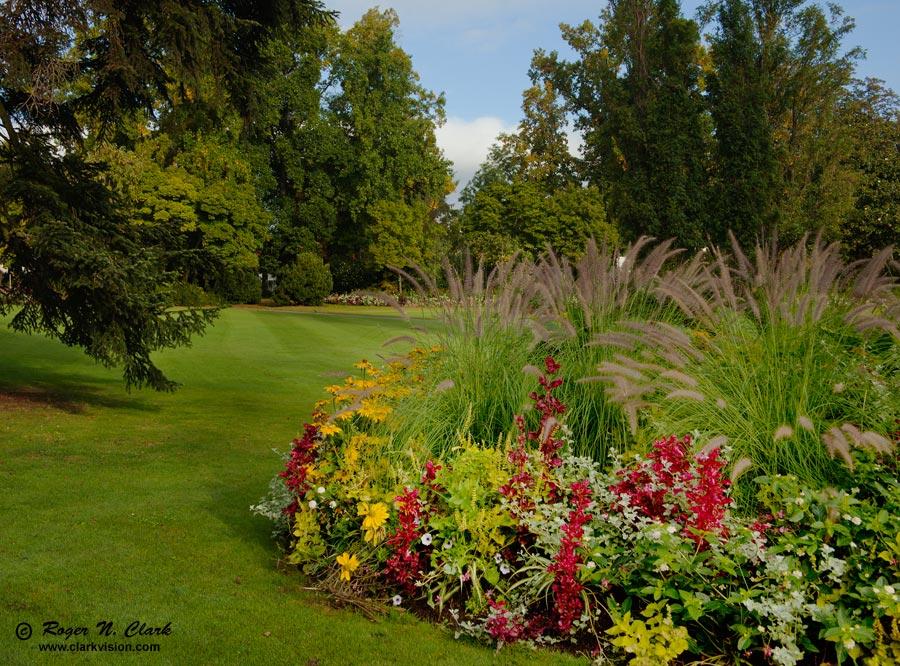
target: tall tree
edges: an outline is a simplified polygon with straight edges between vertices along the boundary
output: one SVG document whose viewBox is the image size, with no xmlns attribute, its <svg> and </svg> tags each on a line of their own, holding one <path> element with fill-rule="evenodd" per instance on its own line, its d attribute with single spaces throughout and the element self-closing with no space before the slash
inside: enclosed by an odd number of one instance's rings
<svg viewBox="0 0 900 666">
<path fill-rule="evenodd" d="M 768 112 L 772 92 L 768 72 L 764 71 L 753 19 L 746 3 L 741 0 L 724 0 L 719 7 L 717 32 L 712 38 L 710 51 L 713 68 L 707 79 L 711 115 L 715 127 L 714 188 L 711 200 L 717 213 L 715 240 L 721 243 L 726 240 L 726 232 L 730 229 L 744 247 L 752 247 L 763 229 L 771 231 L 777 227 L 778 167 L 775 157 L 773 138 Z"/>
<path fill-rule="evenodd" d="M 173 92 L 233 110 L 248 120 L 258 111 L 255 81 L 264 76 L 270 64 L 264 47 L 273 36 L 328 18 L 321 5 L 315 0 L 280 0 L 268 3 L 191 0 L 151 2 L 132 0 L 38 0 L 3 3 L 0 11 L 0 258 L 14 273 L 14 290 L 0 301 L 0 312 L 18 306 L 11 325 L 22 331 L 39 331 L 80 347 L 103 364 L 123 364 L 127 385 L 171 389 L 174 385 L 151 360 L 151 353 L 159 348 L 187 343 L 191 335 L 202 331 L 214 313 L 201 310 L 171 310 L 171 284 L 188 258 L 184 248 L 172 248 L 156 227 L 131 223 L 131 214 L 88 149 L 105 140 L 131 136 L 125 127 L 137 111 L 152 114 L 161 102 L 171 101 Z"/>
<path fill-rule="evenodd" d="M 681 18 L 678 0 L 612 0 L 602 13 L 597 27 L 588 21 L 577 27 L 562 25 L 563 36 L 580 58 L 573 63 L 560 62 L 555 54 L 548 58 L 543 67 L 563 90 L 577 116 L 576 125 L 584 134 L 586 175 L 607 194 L 611 219 L 629 239 L 646 234 L 661 237 L 675 237 L 687 247 L 701 247 L 709 231 L 705 195 L 707 188 L 707 160 L 709 129 L 700 88 L 700 43 L 697 22 Z"/>
<path fill-rule="evenodd" d="M 548 245 L 561 254 L 575 257 L 583 252 L 587 240 L 592 237 L 615 242 L 617 234 L 613 226 L 608 223 L 602 193 L 594 186 L 584 186 L 580 181 L 580 161 L 571 154 L 568 141 L 566 107 L 557 92 L 554 83 L 542 70 L 548 56 L 536 50 L 530 75 L 533 85 L 523 92 L 523 118 L 515 134 L 501 134 L 489 153 L 488 158 L 459 197 L 464 207 L 459 221 L 464 240 L 470 249 L 490 263 L 507 258 L 518 250 L 534 256 L 543 252 Z"/>
<path fill-rule="evenodd" d="M 896 246 L 900 240 L 900 97 L 876 78 L 856 82 L 843 111 L 844 118 L 853 135 L 854 149 L 849 162 L 857 176 L 854 207 L 841 227 L 841 246 L 850 257 L 856 259 L 869 257 L 888 245 Z"/>
<path fill-rule="evenodd" d="M 328 56 L 327 81 L 331 84 L 324 94 L 330 124 L 341 129 L 343 143 L 340 170 L 335 179 L 338 205 L 336 227 L 330 251 L 333 266 L 347 263 L 370 268 L 369 281 L 383 269 L 380 261 L 387 257 L 396 257 L 395 247 L 407 247 L 409 256 L 421 256 L 425 262 L 436 260 L 431 251 L 435 241 L 444 231 L 440 223 L 440 213 L 446 207 L 445 197 L 453 188 L 449 164 L 436 143 L 435 130 L 444 120 L 444 99 L 421 86 L 410 58 L 395 42 L 395 31 L 400 23 L 395 11 L 369 10 L 351 29 L 336 37 Z M 394 214 L 400 216 L 389 224 L 386 216 Z M 341 275 L 335 275 L 336 288 Z"/>
<path fill-rule="evenodd" d="M 739 190 L 724 202 L 729 213 L 738 215 L 737 223 L 746 238 L 759 233 L 761 223 L 774 222 L 782 239 L 795 242 L 805 231 L 822 231 L 828 238 L 837 239 L 840 225 L 852 208 L 855 177 L 848 161 L 854 142 L 840 115 L 857 59 L 861 56 L 859 49 L 844 50 L 842 43 L 855 25 L 836 4 L 828 4 L 828 15 L 821 6 L 801 0 L 722 0 L 706 5 L 710 16 L 717 14 L 720 22 L 712 47 L 716 71 L 711 80 L 711 100 L 717 135 L 721 132 L 717 168 L 723 188 L 731 181 Z M 770 178 L 769 145 L 758 128 L 764 108 L 771 140 L 771 153 L 775 160 L 773 182 Z M 739 201 L 758 197 L 761 209 L 756 215 Z M 752 175 L 741 179 L 735 172 L 745 166 Z M 747 152 L 742 158 L 738 153 L 743 147 Z"/>
</svg>

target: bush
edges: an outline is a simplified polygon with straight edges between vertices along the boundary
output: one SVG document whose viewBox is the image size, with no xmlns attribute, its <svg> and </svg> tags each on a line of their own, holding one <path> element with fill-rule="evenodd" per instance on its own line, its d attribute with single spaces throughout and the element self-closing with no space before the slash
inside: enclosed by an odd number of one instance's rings
<svg viewBox="0 0 900 666">
<path fill-rule="evenodd" d="M 233 303 L 255 304 L 259 302 L 262 297 L 262 285 L 257 269 L 249 267 L 243 267 L 225 271 L 216 279 L 211 288 L 224 302 Z"/>
<path fill-rule="evenodd" d="M 275 302 L 281 304 L 320 305 L 324 302 L 325 297 L 330 294 L 333 282 L 329 266 L 324 264 L 321 258 L 311 252 L 302 252 L 294 262 L 282 267 L 278 273 L 278 283 L 275 294 Z"/>
<path fill-rule="evenodd" d="M 213 294 L 209 293 L 197 285 L 185 282 L 179 282 L 172 285 L 173 293 L 173 302 L 176 306 L 189 307 L 197 307 L 214 306 L 219 305 L 218 298 Z"/>
</svg>

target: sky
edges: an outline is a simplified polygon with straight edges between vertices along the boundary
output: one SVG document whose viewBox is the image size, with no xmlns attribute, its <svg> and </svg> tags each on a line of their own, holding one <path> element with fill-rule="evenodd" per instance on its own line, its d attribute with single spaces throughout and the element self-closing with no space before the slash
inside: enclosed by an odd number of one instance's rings
<svg viewBox="0 0 900 666">
<path fill-rule="evenodd" d="M 437 130 L 437 139 L 446 157 L 454 162 L 455 179 L 460 183 L 451 203 L 483 161 L 499 132 L 514 132 L 521 117 L 521 94 L 530 84 L 527 73 L 534 49 L 557 50 L 564 57 L 572 54 L 560 35 L 559 23 L 578 24 L 588 19 L 595 22 L 606 2 L 602 0 L 390 0 L 378 3 L 367 0 L 324 0 L 327 7 L 340 13 L 339 26 L 348 28 L 373 6 L 397 10 L 400 24 L 395 40 L 412 59 L 413 67 L 420 75 L 420 83 L 428 90 L 445 93 L 447 122 Z M 882 78 L 894 91 L 900 92 L 900 0 L 838 0 L 846 14 L 855 20 L 856 28 L 845 41 L 845 47 L 862 47 L 868 56 L 857 66 L 857 76 Z M 683 15 L 691 17 L 703 0 L 682 0 Z"/>
</svg>

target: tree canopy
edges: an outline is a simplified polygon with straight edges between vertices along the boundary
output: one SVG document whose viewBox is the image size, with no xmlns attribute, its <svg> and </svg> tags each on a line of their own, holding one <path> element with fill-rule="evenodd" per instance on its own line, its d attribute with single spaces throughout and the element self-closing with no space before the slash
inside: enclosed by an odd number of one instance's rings
<svg viewBox="0 0 900 666">
<path fill-rule="evenodd" d="M 524 117 L 517 135 L 502 137 L 464 193 L 461 222 L 466 239 L 501 253 L 520 245 L 508 236 L 522 228 L 512 208 L 525 204 L 533 212 L 576 182 L 596 188 L 607 223 L 627 240 L 646 235 L 674 239 L 687 248 L 726 243 L 730 232 L 746 247 L 763 235 L 775 234 L 792 243 L 811 231 L 831 240 L 845 239 L 850 254 L 896 240 L 897 212 L 893 205 L 896 122 L 886 94 L 868 85 L 868 95 L 852 77 L 861 51 L 845 44 L 855 24 L 835 3 L 822 6 L 802 0 L 709 0 L 693 20 L 682 17 L 678 0 L 610 0 L 595 22 L 561 26 L 562 35 L 576 55 L 570 60 L 536 49 L 530 70 L 533 86 L 524 92 Z M 580 158 L 568 160 L 552 181 L 537 175 L 547 162 L 541 155 L 560 155 L 559 130 L 569 122 L 580 138 Z M 515 179 L 549 184 L 542 204 L 524 194 L 534 188 L 508 187 Z"/>
<path fill-rule="evenodd" d="M 215 314 L 211 309 L 173 309 L 173 285 L 186 268 L 204 260 L 202 249 L 168 232 L 173 216 L 185 228 L 203 229 L 213 237 L 226 195 L 212 178 L 200 189 L 187 178 L 162 186 L 168 201 L 146 211 L 154 223 L 140 223 L 122 192 L 111 185 L 110 169 L 101 149 L 105 144 L 126 145 L 134 142 L 134 128 L 154 123 L 161 110 L 173 109 L 185 100 L 221 120 L 231 114 L 248 121 L 259 111 L 256 81 L 271 71 L 267 45 L 285 32 L 324 22 L 330 17 L 320 3 L 309 0 L 282 0 L 270 3 L 206 2 L 199 0 L 153 2 L 93 0 L 41 0 L 3 3 L 0 14 L 0 258 L 11 269 L 13 288 L 0 295 L 0 312 L 15 309 L 11 324 L 15 329 L 52 335 L 66 344 L 80 346 L 100 363 L 123 366 L 127 385 L 171 389 L 174 385 L 151 360 L 153 350 L 188 343 L 190 336 L 201 332 Z M 253 215 L 228 210 L 229 224 L 254 225 Z M 241 247 L 219 247 L 220 251 L 241 257 L 247 250 Z"/>
</svg>

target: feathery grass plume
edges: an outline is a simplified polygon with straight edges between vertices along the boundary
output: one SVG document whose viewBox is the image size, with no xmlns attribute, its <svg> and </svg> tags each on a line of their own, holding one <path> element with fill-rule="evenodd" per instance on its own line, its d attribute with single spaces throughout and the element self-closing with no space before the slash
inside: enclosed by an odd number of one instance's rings
<svg viewBox="0 0 900 666">
<path fill-rule="evenodd" d="M 584 253 L 573 266 L 567 259 L 558 257 L 551 249 L 536 263 L 536 294 L 541 297 L 543 309 L 547 317 L 571 321 L 575 326 L 576 333 L 586 340 L 594 333 L 610 330 L 616 321 L 629 318 L 657 318 L 664 306 L 655 295 L 654 290 L 667 263 L 682 251 L 671 249 L 672 240 L 654 245 L 651 238 L 643 237 L 623 250 L 610 246 L 604 241 L 600 247 L 592 238 L 588 243 Z"/>
<path fill-rule="evenodd" d="M 890 296 L 893 292 L 896 299 L 895 289 L 898 287 L 896 277 L 899 273 L 895 270 L 891 271 L 892 265 L 897 263 L 892 261 L 894 246 L 892 245 L 884 248 L 869 260 L 864 259 L 851 263 L 849 267 L 850 272 L 855 273 L 851 288 L 851 294 L 858 299 L 873 300 L 885 295 Z"/>
<path fill-rule="evenodd" d="M 709 328 L 717 319 L 716 308 L 722 309 L 722 303 L 734 300 L 733 290 L 728 289 L 718 290 L 720 281 L 714 278 L 708 263 L 707 253 L 698 250 L 690 261 L 669 272 L 655 287 L 656 297 L 674 304 L 688 320 L 701 323 Z M 727 267 L 724 263 L 724 255 L 719 255 L 714 266 L 715 270 L 724 272 L 725 277 L 721 281 L 722 286 L 729 285 Z"/>
<path fill-rule="evenodd" d="M 783 424 L 777 428 L 773 436 L 773 441 L 777 442 L 780 440 L 790 438 L 794 436 L 794 431 L 792 427 L 786 424 Z"/>
<path fill-rule="evenodd" d="M 896 448 L 894 442 L 884 436 L 872 431 L 864 431 L 861 436 L 863 445 L 880 454 L 886 454 L 890 453 Z"/>
<path fill-rule="evenodd" d="M 435 386 L 433 390 L 436 393 L 440 393 L 444 391 L 448 390 L 454 387 L 456 385 L 452 379 L 446 379 Z"/>
<path fill-rule="evenodd" d="M 753 461 L 747 456 L 741 458 L 733 464 L 729 479 L 733 486 L 737 481 L 747 470 L 753 466 Z"/>
<path fill-rule="evenodd" d="M 391 346 L 400 342 L 406 342 L 410 344 L 415 344 L 418 342 L 414 337 L 406 335 L 400 335 L 402 336 L 397 336 L 383 343 L 383 347 Z"/>
<path fill-rule="evenodd" d="M 850 443 L 847 439 L 847 437 L 839 428 L 835 426 L 822 435 L 822 441 L 825 442 L 825 448 L 828 449 L 828 454 L 833 458 L 840 456 L 853 472 L 853 457 L 850 453 Z"/>
<path fill-rule="evenodd" d="M 710 439 L 701 449 L 701 453 L 705 455 L 711 453 L 714 449 L 719 448 L 726 446 L 728 442 L 728 438 L 722 435 L 720 435 Z"/>
<path fill-rule="evenodd" d="M 900 403 L 887 397 L 900 391 L 900 353 L 896 331 L 900 313 L 896 280 L 887 274 L 894 264 L 887 261 L 887 252 L 849 266 L 841 260 L 837 246 L 807 236 L 792 248 L 779 249 L 777 239 L 757 245 L 751 260 L 733 238 L 730 255 L 714 247 L 708 257 L 700 254 L 670 272 L 655 288 L 659 298 L 679 309 L 681 319 L 671 318 L 663 325 L 651 320 L 620 323 L 614 330 L 594 337 L 593 344 L 616 348 L 620 354 L 664 367 L 660 373 L 642 369 L 639 377 L 620 359 L 602 366 L 595 379 L 605 383 L 610 401 L 627 408 L 629 424 L 646 432 L 634 435 L 642 441 L 676 432 L 721 433 L 727 435 L 735 457 L 748 457 L 763 475 L 791 473 L 814 485 L 837 482 L 849 453 L 842 453 L 845 439 L 883 444 L 881 440 L 894 418 L 900 417 Z M 859 430 L 839 430 L 819 437 L 834 421 L 859 424 Z M 751 503 L 755 492 L 746 478 L 741 483 L 739 502 Z M 844 390 L 838 394 L 831 391 L 837 385 Z"/>
<path fill-rule="evenodd" d="M 443 350 L 429 357 L 423 370 L 427 390 L 413 401 L 399 401 L 392 414 L 391 435 L 399 444 L 413 439 L 428 442 L 436 455 L 450 450 L 462 436 L 478 441 L 492 442 L 513 426 L 514 414 L 521 410 L 535 381 L 522 376 L 517 369 L 539 360 L 539 351 L 535 350 L 533 303 L 534 263 L 516 256 L 489 269 L 466 253 L 459 271 L 445 258 L 443 262 L 443 280 L 450 298 L 442 301 L 439 320 L 434 332 L 421 336 L 422 345 L 428 347 L 427 339 Z M 409 272 L 397 270 L 423 295 L 437 295 L 437 281 L 414 263 Z"/>
<path fill-rule="evenodd" d="M 827 451 L 832 458 L 839 456 L 843 459 L 850 470 L 854 470 L 854 462 L 850 450 L 850 444 L 844 432 L 837 427 L 833 427 L 822 435 L 822 441 L 825 443 Z"/>
<path fill-rule="evenodd" d="M 667 321 L 679 312 L 676 307 L 661 300 L 655 290 L 664 272 L 681 251 L 672 248 L 672 240 L 657 244 L 650 238 L 645 237 L 624 248 L 589 241 L 583 254 L 574 261 L 556 254 L 550 249 L 536 262 L 532 298 L 536 305 L 537 321 L 533 329 L 540 332 L 539 348 L 552 354 L 562 365 L 567 376 L 576 380 L 561 387 L 560 399 L 569 406 L 565 420 L 572 431 L 577 453 L 603 461 L 608 447 L 622 448 L 630 444 L 633 428 L 621 408 L 610 402 L 610 397 L 602 385 L 580 380 L 595 374 L 599 365 L 612 359 L 618 347 L 633 347 L 633 335 L 624 330 L 620 322 L 630 320 Z M 594 335 L 610 334 L 607 343 L 592 343 Z"/>
<path fill-rule="evenodd" d="M 686 399 L 701 402 L 705 401 L 705 396 L 700 392 L 688 389 L 675 389 L 667 394 L 662 400 Z"/>
<path fill-rule="evenodd" d="M 697 387 L 698 383 L 697 379 L 689 375 L 674 369 L 664 370 L 660 373 L 660 377 L 676 381 L 691 388 Z"/>
</svg>

